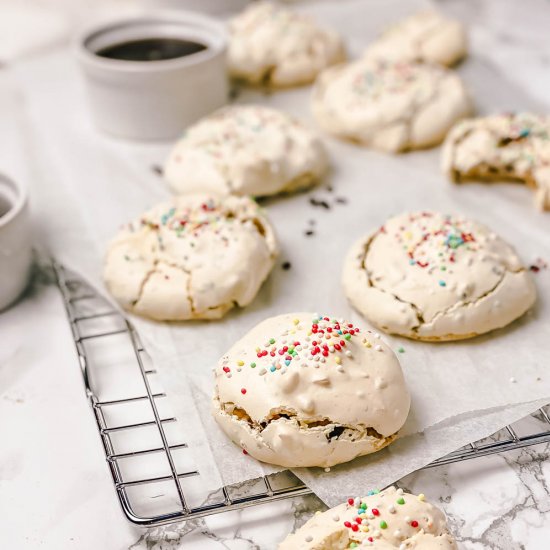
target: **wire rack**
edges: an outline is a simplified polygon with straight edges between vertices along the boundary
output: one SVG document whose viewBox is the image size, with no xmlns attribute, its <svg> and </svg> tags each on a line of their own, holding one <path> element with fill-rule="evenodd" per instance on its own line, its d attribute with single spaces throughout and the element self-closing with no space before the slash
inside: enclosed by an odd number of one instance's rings
<svg viewBox="0 0 550 550">
<path fill-rule="evenodd" d="M 301 481 L 288 471 L 259 478 L 253 481 L 204 493 L 196 490 L 200 483 L 199 469 L 185 457 L 187 443 L 178 439 L 185 430 L 185 425 L 166 412 L 166 394 L 156 387 L 155 370 L 132 324 L 82 279 L 55 263 L 54 270 L 68 316 L 83 377 L 86 394 L 94 414 L 107 462 L 123 512 L 131 523 L 143 526 L 153 526 L 186 520 L 312 493 Z M 538 444 L 550 442 L 550 418 L 546 407 L 531 415 L 528 433 L 519 435 L 511 424 L 485 440 L 475 442 L 429 464 L 428 468 Z M 115 348 L 118 353 L 110 356 L 105 352 Z M 140 464 L 131 468 L 129 464 L 136 461 Z M 125 345 L 127 354 L 120 352 Z M 172 429 L 177 423 L 179 430 Z M 149 416 L 142 415 L 145 409 Z"/>
</svg>

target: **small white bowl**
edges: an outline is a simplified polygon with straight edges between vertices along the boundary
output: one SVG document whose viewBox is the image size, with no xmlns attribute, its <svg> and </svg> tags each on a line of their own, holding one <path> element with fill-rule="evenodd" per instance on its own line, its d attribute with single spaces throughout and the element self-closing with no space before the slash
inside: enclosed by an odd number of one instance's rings
<svg viewBox="0 0 550 550">
<path fill-rule="evenodd" d="M 5 309 L 19 297 L 26 287 L 30 277 L 32 258 L 31 232 L 29 216 L 27 192 L 13 181 L 0 173 L 0 310 Z"/>
<path fill-rule="evenodd" d="M 86 31 L 77 42 L 77 55 L 87 82 L 93 116 L 97 125 L 101 130 L 118 137 L 145 140 L 154 140 L 174 138 L 187 126 L 226 103 L 228 95 L 228 80 L 226 66 L 227 33 L 223 24 L 212 18 L 191 12 L 179 11 L 161 11 L 96 26 Z M 172 59 L 151 61 L 130 61 L 101 57 L 95 53 L 111 45 L 137 40 L 152 38 L 178 38 L 203 43 L 207 49 L 186 56 Z"/>
</svg>

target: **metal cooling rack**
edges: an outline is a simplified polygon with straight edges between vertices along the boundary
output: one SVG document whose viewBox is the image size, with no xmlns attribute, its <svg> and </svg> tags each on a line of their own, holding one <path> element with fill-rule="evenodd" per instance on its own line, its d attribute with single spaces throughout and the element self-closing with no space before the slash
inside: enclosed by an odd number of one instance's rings
<svg viewBox="0 0 550 550">
<path fill-rule="evenodd" d="M 185 459 L 186 443 L 170 427 L 177 423 L 177 419 L 163 412 L 166 393 L 155 390 L 153 380 L 156 372 L 132 324 L 81 279 L 58 265 L 53 266 L 68 315 L 82 373 L 87 397 L 92 408 L 118 498 L 128 521 L 143 526 L 154 526 L 185 520 L 312 493 L 301 481 L 289 472 L 265 476 L 244 484 L 223 487 L 217 491 L 204 494 L 195 505 L 190 499 L 192 486 L 186 487 L 187 482 L 200 479 L 199 471 Z M 529 433 L 521 435 L 510 425 L 486 440 L 475 442 L 429 464 L 428 468 L 543 443 L 550 442 L 550 420 L 548 407 L 540 409 L 529 418 Z M 116 372 L 124 364 L 119 382 L 115 384 L 121 394 L 112 396 L 113 387 L 105 387 L 101 379 L 101 372 Z M 119 349 L 124 344 L 131 353 L 123 361 L 120 354 L 107 360 L 104 349 L 115 346 Z M 139 459 L 143 464 L 133 469 L 127 467 L 128 463 Z M 142 417 L 143 406 L 149 411 L 150 417 Z M 136 404 L 140 406 L 139 417 L 134 416 Z M 185 433 L 185 422 L 179 422 L 178 427 Z M 129 436 L 125 443 L 120 439 L 123 435 Z M 159 469 L 159 456 L 164 464 Z"/>
</svg>

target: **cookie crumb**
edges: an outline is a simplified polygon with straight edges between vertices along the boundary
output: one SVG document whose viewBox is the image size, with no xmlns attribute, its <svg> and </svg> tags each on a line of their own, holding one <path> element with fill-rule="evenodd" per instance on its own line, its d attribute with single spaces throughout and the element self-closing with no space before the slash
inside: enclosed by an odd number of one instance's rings
<svg viewBox="0 0 550 550">
<path fill-rule="evenodd" d="M 316 233 L 312 230 L 306 230 L 304 234 L 307 236 L 312 236 Z"/>
<path fill-rule="evenodd" d="M 291 263 L 287 261 L 284 261 L 281 266 L 283 270 L 287 271 L 288 270 L 291 268 Z"/>
<path fill-rule="evenodd" d="M 346 204 L 348 203 L 348 199 L 344 197 L 338 197 L 334 200 L 336 200 L 336 203 L 341 204 Z"/>
<path fill-rule="evenodd" d="M 157 175 L 162 177 L 163 175 L 163 170 L 161 166 L 157 165 L 153 165 L 152 167 L 152 171 Z"/>
<path fill-rule="evenodd" d="M 330 210 L 330 205 L 327 201 L 311 197 L 309 200 L 310 204 L 315 207 L 321 207 L 327 210 Z"/>
</svg>

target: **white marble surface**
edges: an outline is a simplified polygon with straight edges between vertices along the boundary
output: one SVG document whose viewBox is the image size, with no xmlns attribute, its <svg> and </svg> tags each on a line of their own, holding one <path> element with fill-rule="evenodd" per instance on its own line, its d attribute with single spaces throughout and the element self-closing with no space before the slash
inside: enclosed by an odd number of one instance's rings
<svg viewBox="0 0 550 550">
<path fill-rule="evenodd" d="M 47 270 L 39 268 L 33 284 L 23 300 L 0 317 L 0 547 L 12 549 L 156 549 L 272 549 L 292 529 L 322 505 L 315 497 L 296 499 L 157 529 L 140 530 L 127 523 L 119 510 L 93 419 L 86 402 L 67 323 L 59 294 Z M 462 550 L 543 550 L 549 547 L 550 521 L 550 447 L 546 445 L 412 474 L 400 482 L 404 488 L 423 492 L 441 505 L 448 515 Z M 546 0 L 458 0 L 441 2 L 443 7 L 470 21 L 472 42 L 485 56 L 485 60 L 505 73 L 512 84 L 524 87 L 542 103 L 548 105 L 550 45 L 550 2 Z M 53 4 L 51 0 L 39 2 L 42 6 Z M 69 2 L 57 2 L 67 8 Z"/>
</svg>

